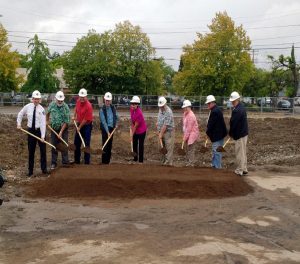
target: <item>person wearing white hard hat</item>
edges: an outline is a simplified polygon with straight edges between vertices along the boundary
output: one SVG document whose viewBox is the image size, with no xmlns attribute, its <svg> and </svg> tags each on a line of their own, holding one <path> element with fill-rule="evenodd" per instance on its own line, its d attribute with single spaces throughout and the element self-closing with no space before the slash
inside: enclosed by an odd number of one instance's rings
<svg viewBox="0 0 300 264">
<path fill-rule="evenodd" d="M 39 91 L 35 90 L 32 94 L 32 102 L 24 106 L 18 114 L 17 121 L 17 128 L 21 130 L 21 123 L 24 115 L 27 116 L 27 130 L 34 135 L 41 138 L 43 140 L 45 139 L 46 129 L 46 117 L 44 108 L 40 105 L 41 99 L 41 95 Z M 32 176 L 34 168 L 34 160 L 36 145 L 38 143 L 40 150 L 40 163 L 43 174 L 48 174 L 47 168 L 46 153 L 46 144 L 29 135 L 28 136 L 28 143 L 29 159 L 28 172 L 27 176 Z"/>
<path fill-rule="evenodd" d="M 225 138 L 227 134 L 227 130 L 223 115 L 221 109 L 217 106 L 215 97 L 212 95 L 208 95 L 205 103 L 210 111 L 209 112 L 209 116 L 207 122 L 206 134 L 212 143 L 212 161 L 211 166 L 214 168 L 218 169 L 222 168 L 222 152 L 218 152 L 217 149 L 219 146 L 223 146 L 224 142 L 224 138 Z"/>
<path fill-rule="evenodd" d="M 79 96 L 76 102 L 73 119 L 76 121 L 78 129 L 77 129 L 74 140 L 75 150 L 74 155 L 75 163 L 80 165 L 81 157 L 81 146 L 82 142 L 78 132 L 81 134 L 85 144 L 87 148 L 90 146 L 91 136 L 93 121 L 93 110 L 92 106 L 87 97 L 87 90 L 83 88 L 79 90 L 78 96 Z M 84 164 L 90 164 L 90 153 L 84 152 Z"/>
<path fill-rule="evenodd" d="M 165 165 L 173 165 L 173 156 L 174 148 L 175 134 L 174 129 L 175 129 L 173 112 L 172 111 L 167 105 L 167 101 L 165 97 L 161 96 L 163 97 L 159 97 L 158 102 L 159 111 L 156 125 L 159 138 L 162 142 L 167 151 L 167 153 L 162 156 L 162 164 Z"/>
<path fill-rule="evenodd" d="M 55 96 L 55 101 L 51 102 L 47 109 L 47 113 L 46 117 L 47 123 L 58 135 L 58 136 L 51 130 L 51 141 L 52 145 L 56 146 L 62 139 L 68 143 L 68 128 L 70 121 L 70 110 L 67 104 L 64 102 L 65 98 L 63 91 L 58 91 Z M 57 166 L 57 161 L 58 153 L 53 147 L 51 150 L 51 169 L 55 169 Z M 62 157 L 62 162 L 63 166 L 69 166 L 68 150 L 61 153 Z"/>
<path fill-rule="evenodd" d="M 235 142 L 235 151 L 237 167 L 235 170 L 235 174 L 242 176 L 248 174 L 247 163 L 247 150 L 248 130 L 248 126 L 247 115 L 246 111 L 244 107 L 240 101 L 240 96 L 238 92 L 232 92 L 229 99 L 232 102 L 233 108 L 230 120 L 230 124 L 229 135 Z"/>
<path fill-rule="evenodd" d="M 187 162 L 186 166 L 194 166 L 195 164 L 195 150 L 196 142 L 199 138 L 199 128 L 197 119 L 191 108 L 191 102 L 188 100 L 184 100 L 183 103 L 182 108 L 184 112 L 183 115 L 183 142 L 185 142 L 186 148 L 186 156 Z"/>
<path fill-rule="evenodd" d="M 135 162 L 143 163 L 144 157 L 144 141 L 146 136 L 147 126 L 141 109 L 139 106 L 140 102 L 140 98 L 137 96 L 133 96 L 131 101 L 130 102 L 130 112 L 131 120 L 130 135 L 130 139 L 133 144 L 133 152 L 138 154 L 133 158 Z"/>
<path fill-rule="evenodd" d="M 102 164 L 109 164 L 111 159 L 111 154 L 113 139 L 113 135 L 110 137 L 111 132 L 117 127 L 118 117 L 118 115 L 116 109 L 114 105 L 112 105 L 112 95 L 110 92 L 106 92 L 104 96 L 104 100 L 105 102 L 99 112 L 100 124 L 101 131 L 102 135 L 102 146 L 103 146 L 109 137 L 111 138 L 110 139 L 103 150 L 102 157 Z"/>
</svg>

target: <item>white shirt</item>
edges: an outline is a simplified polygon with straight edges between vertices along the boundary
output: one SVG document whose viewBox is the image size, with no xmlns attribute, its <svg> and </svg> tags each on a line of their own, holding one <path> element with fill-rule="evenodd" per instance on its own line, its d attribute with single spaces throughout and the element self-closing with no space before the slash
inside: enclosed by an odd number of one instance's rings
<svg viewBox="0 0 300 264">
<path fill-rule="evenodd" d="M 35 125 L 35 129 L 40 128 L 41 132 L 41 138 L 45 139 L 46 125 L 46 117 L 44 108 L 39 104 L 36 106 Z M 27 121 L 27 126 L 31 128 L 32 127 L 32 123 L 34 107 L 35 106 L 34 103 L 30 103 L 26 105 L 25 105 L 18 114 L 17 121 L 17 125 L 20 126 L 24 115 L 27 115 L 28 123 Z"/>
</svg>

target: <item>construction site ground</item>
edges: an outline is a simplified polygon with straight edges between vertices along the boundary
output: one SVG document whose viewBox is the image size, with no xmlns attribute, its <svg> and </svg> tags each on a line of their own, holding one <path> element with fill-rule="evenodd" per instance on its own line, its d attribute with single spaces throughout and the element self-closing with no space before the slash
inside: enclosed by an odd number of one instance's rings
<svg viewBox="0 0 300 264">
<path fill-rule="evenodd" d="M 26 264 L 71 263 L 150 263 L 154 264 L 189 263 L 227 263 L 232 264 L 261 263 L 300 263 L 300 119 L 291 117 L 257 116 L 249 118 L 248 164 L 250 173 L 243 178 L 234 174 L 234 143 L 230 142 L 227 146 L 223 158 L 223 170 L 210 169 L 211 151 L 200 153 L 205 140 L 204 133 L 207 115 L 199 116 L 201 139 L 197 142 L 196 167 L 185 167 L 185 157 L 178 154 L 182 138 L 180 118 L 176 118 L 176 136 L 174 166 L 161 166 L 157 137 L 154 133 L 156 118 L 147 117 L 148 131 L 145 143 L 145 164 L 132 164 L 131 160 L 128 117 L 122 117 L 117 131 L 114 137 L 111 165 L 101 165 L 101 156 L 92 154 L 91 165 L 72 165 L 69 169 L 60 166 L 45 177 L 41 172 L 39 166 L 39 151 L 37 147 L 34 177 L 26 177 L 28 159 L 27 136 L 16 128 L 16 115 L 0 114 L 0 166 L 7 181 L 0 190 L 0 198 L 4 201 L 0 208 L 0 263 Z M 99 121 L 95 119 L 92 135 L 91 149 L 101 148 L 100 140 Z M 70 130 L 69 142 L 73 141 L 74 129 L 71 125 Z M 47 159 L 50 168 L 50 148 L 47 148 Z M 68 155 L 73 159 L 73 152 Z"/>
</svg>

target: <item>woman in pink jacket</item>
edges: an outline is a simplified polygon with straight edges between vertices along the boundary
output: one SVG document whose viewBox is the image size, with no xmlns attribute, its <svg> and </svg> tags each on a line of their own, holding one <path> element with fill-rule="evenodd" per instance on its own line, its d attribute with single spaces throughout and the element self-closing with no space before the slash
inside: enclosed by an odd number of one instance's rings
<svg viewBox="0 0 300 264">
<path fill-rule="evenodd" d="M 187 162 L 186 166 L 194 166 L 195 162 L 195 144 L 196 142 L 199 138 L 199 129 L 197 120 L 195 115 L 191 109 L 191 102 L 188 100 L 184 100 L 182 108 L 184 109 L 183 120 L 183 142 L 185 143 L 187 152 L 186 151 L 186 156 Z"/>
</svg>

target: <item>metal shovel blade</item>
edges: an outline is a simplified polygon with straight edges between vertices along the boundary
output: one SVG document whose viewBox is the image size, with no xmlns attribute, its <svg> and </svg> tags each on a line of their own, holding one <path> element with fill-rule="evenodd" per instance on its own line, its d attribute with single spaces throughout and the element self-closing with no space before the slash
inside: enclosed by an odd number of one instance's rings
<svg viewBox="0 0 300 264">
<path fill-rule="evenodd" d="M 74 151 L 75 151 L 76 147 L 75 144 L 69 144 L 69 150 Z"/>
<path fill-rule="evenodd" d="M 60 142 L 56 145 L 56 150 L 61 152 L 65 152 L 68 151 L 68 148 L 64 143 Z"/>
<path fill-rule="evenodd" d="M 178 150 L 178 154 L 183 156 L 184 155 L 186 154 L 185 150 L 181 148 Z"/>
<path fill-rule="evenodd" d="M 223 146 L 218 146 L 216 150 L 218 152 L 226 152 L 226 151 Z"/>
<path fill-rule="evenodd" d="M 81 148 L 82 151 L 88 154 L 92 153 L 91 152 L 91 151 L 90 147 L 86 147 L 88 146 Z"/>
<path fill-rule="evenodd" d="M 91 154 L 98 155 L 102 154 L 103 153 L 102 149 L 90 149 Z"/>
<path fill-rule="evenodd" d="M 166 147 L 162 147 L 161 149 L 160 147 L 160 153 L 164 155 L 168 154 L 167 153 L 167 151 Z"/>
</svg>

